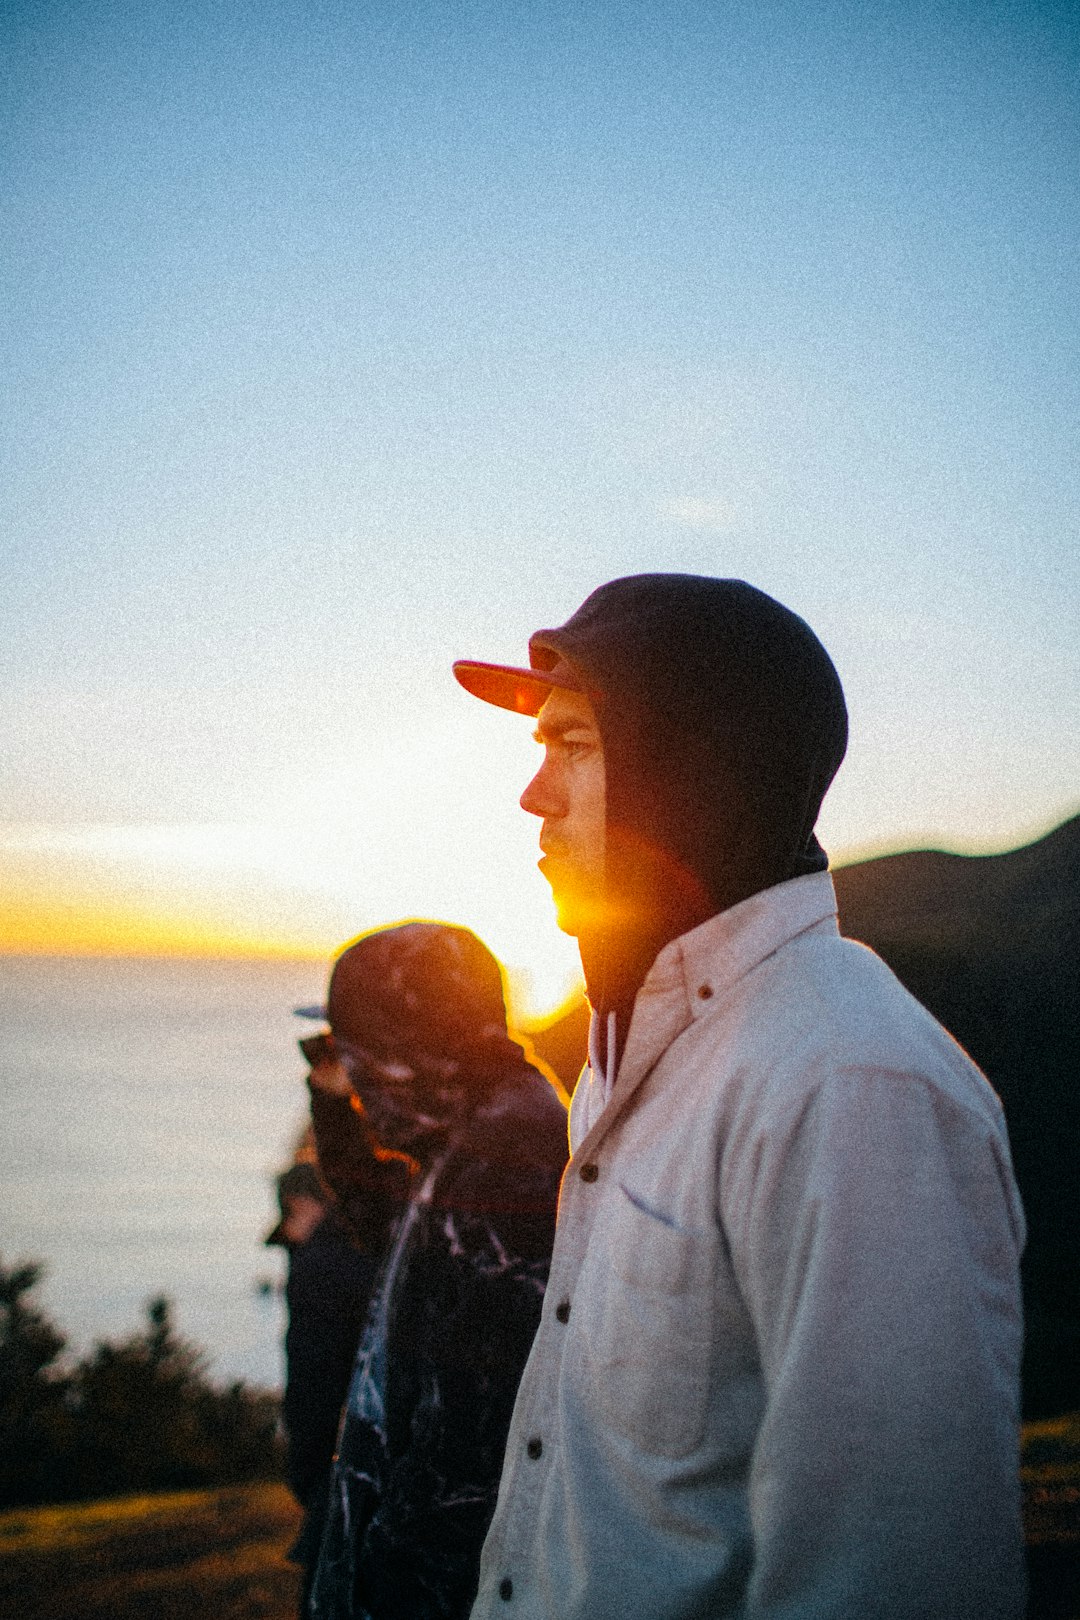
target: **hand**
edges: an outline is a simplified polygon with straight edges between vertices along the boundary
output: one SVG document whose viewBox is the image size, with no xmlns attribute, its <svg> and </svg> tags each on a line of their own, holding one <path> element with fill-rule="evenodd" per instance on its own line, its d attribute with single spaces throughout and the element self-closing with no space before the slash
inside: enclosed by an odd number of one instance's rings
<svg viewBox="0 0 1080 1620">
<path fill-rule="evenodd" d="M 352 1083 L 347 1070 L 339 1058 L 328 1057 L 313 1065 L 308 1076 L 308 1084 L 311 1089 L 329 1095 L 341 1097 L 350 1097 L 353 1093 Z"/>
</svg>

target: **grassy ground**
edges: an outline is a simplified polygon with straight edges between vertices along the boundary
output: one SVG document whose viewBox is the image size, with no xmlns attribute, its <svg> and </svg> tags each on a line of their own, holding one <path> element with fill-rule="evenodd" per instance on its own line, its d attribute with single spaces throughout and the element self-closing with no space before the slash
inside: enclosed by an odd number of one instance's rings
<svg viewBox="0 0 1080 1620">
<path fill-rule="evenodd" d="M 5 1620 L 295 1620 L 298 1601 L 298 1572 L 284 1557 L 299 1525 L 299 1512 L 284 1485 L 267 1484 L 227 1489 L 119 1499 L 83 1505 L 11 1511 L 0 1514 L 0 1615 Z"/>
<path fill-rule="evenodd" d="M 0 1515 L 0 1620 L 295 1620 L 298 1592 L 297 1572 L 284 1557 L 299 1524 L 299 1512 L 283 1485 L 268 1484 L 205 1492 L 126 1498 L 94 1504 L 9 1511 Z M 1080 1620 L 1080 1413 L 1025 1429 L 1023 1481 L 1032 1591 L 1031 1620 Z"/>
<path fill-rule="evenodd" d="M 1025 1426 L 1022 1477 L 1024 1490 L 1025 1532 L 1028 1545 L 1032 1620 L 1080 1620 L 1080 1413 Z"/>
</svg>

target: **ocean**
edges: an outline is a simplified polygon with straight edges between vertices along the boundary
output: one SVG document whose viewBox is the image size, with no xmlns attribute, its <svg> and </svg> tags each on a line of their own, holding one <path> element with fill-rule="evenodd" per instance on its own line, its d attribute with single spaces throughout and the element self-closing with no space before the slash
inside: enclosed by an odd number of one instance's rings
<svg viewBox="0 0 1080 1620">
<path fill-rule="evenodd" d="M 309 1029 L 291 1014 L 295 1006 L 322 1000 L 327 968 L 316 962 L 296 963 L 0 957 L 0 1261 L 42 1260 L 47 1270 L 36 1299 L 79 1353 L 99 1339 L 120 1339 L 145 1326 L 146 1303 L 162 1293 L 172 1301 L 177 1329 L 207 1352 L 213 1377 L 279 1388 L 282 1379 L 283 1253 L 261 1243 L 276 1217 L 273 1177 L 288 1162 L 307 1117 L 306 1067 L 294 1043 Z"/>
</svg>

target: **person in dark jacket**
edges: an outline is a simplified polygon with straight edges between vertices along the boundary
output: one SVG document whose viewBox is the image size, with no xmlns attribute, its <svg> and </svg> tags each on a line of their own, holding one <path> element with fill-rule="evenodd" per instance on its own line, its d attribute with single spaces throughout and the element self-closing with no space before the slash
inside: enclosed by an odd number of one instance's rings
<svg viewBox="0 0 1080 1620">
<path fill-rule="evenodd" d="M 281 1219 L 265 1240 L 267 1245 L 284 1247 L 289 1255 L 286 1289 L 285 1386 L 281 1415 L 286 1437 L 286 1480 L 293 1495 L 305 1511 L 303 1525 L 289 1556 L 304 1570 L 299 1614 L 306 1614 L 311 1581 L 321 1539 L 332 1458 L 351 1371 L 377 1272 L 377 1256 L 357 1243 L 313 1164 L 300 1161 L 279 1176 L 277 1185 Z"/>
<path fill-rule="evenodd" d="M 553 1086 L 509 1037 L 500 973 L 494 958 L 471 932 L 450 925 L 414 922 L 363 936 L 337 958 L 326 1008 L 334 1046 L 312 1069 L 313 1116 L 321 1164 L 345 1208 L 371 1219 L 371 1141 L 398 1167 L 408 1165 L 407 1196 L 390 1216 L 381 1276 L 364 1326 L 342 1422 L 309 1612 L 317 1620 L 464 1620 L 475 1594 L 481 1545 L 493 1512 L 509 1421 L 520 1377 L 539 1321 L 553 1240 L 559 1183 L 568 1152 L 565 1109 Z M 350 1142 L 359 1178 L 349 1176 Z"/>
</svg>

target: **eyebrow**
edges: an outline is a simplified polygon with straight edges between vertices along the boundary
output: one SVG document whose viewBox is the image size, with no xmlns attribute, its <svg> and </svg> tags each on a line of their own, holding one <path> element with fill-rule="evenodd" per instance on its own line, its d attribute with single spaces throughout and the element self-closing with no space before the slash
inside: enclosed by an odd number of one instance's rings
<svg viewBox="0 0 1080 1620">
<path fill-rule="evenodd" d="M 534 729 L 532 736 L 535 742 L 542 745 L 563 739 L 570 733 L 576 731 L 594 731 L 595 727 L 588 719 L 576 717 L 552 721 L 543 722 Z"/>
</svg>

